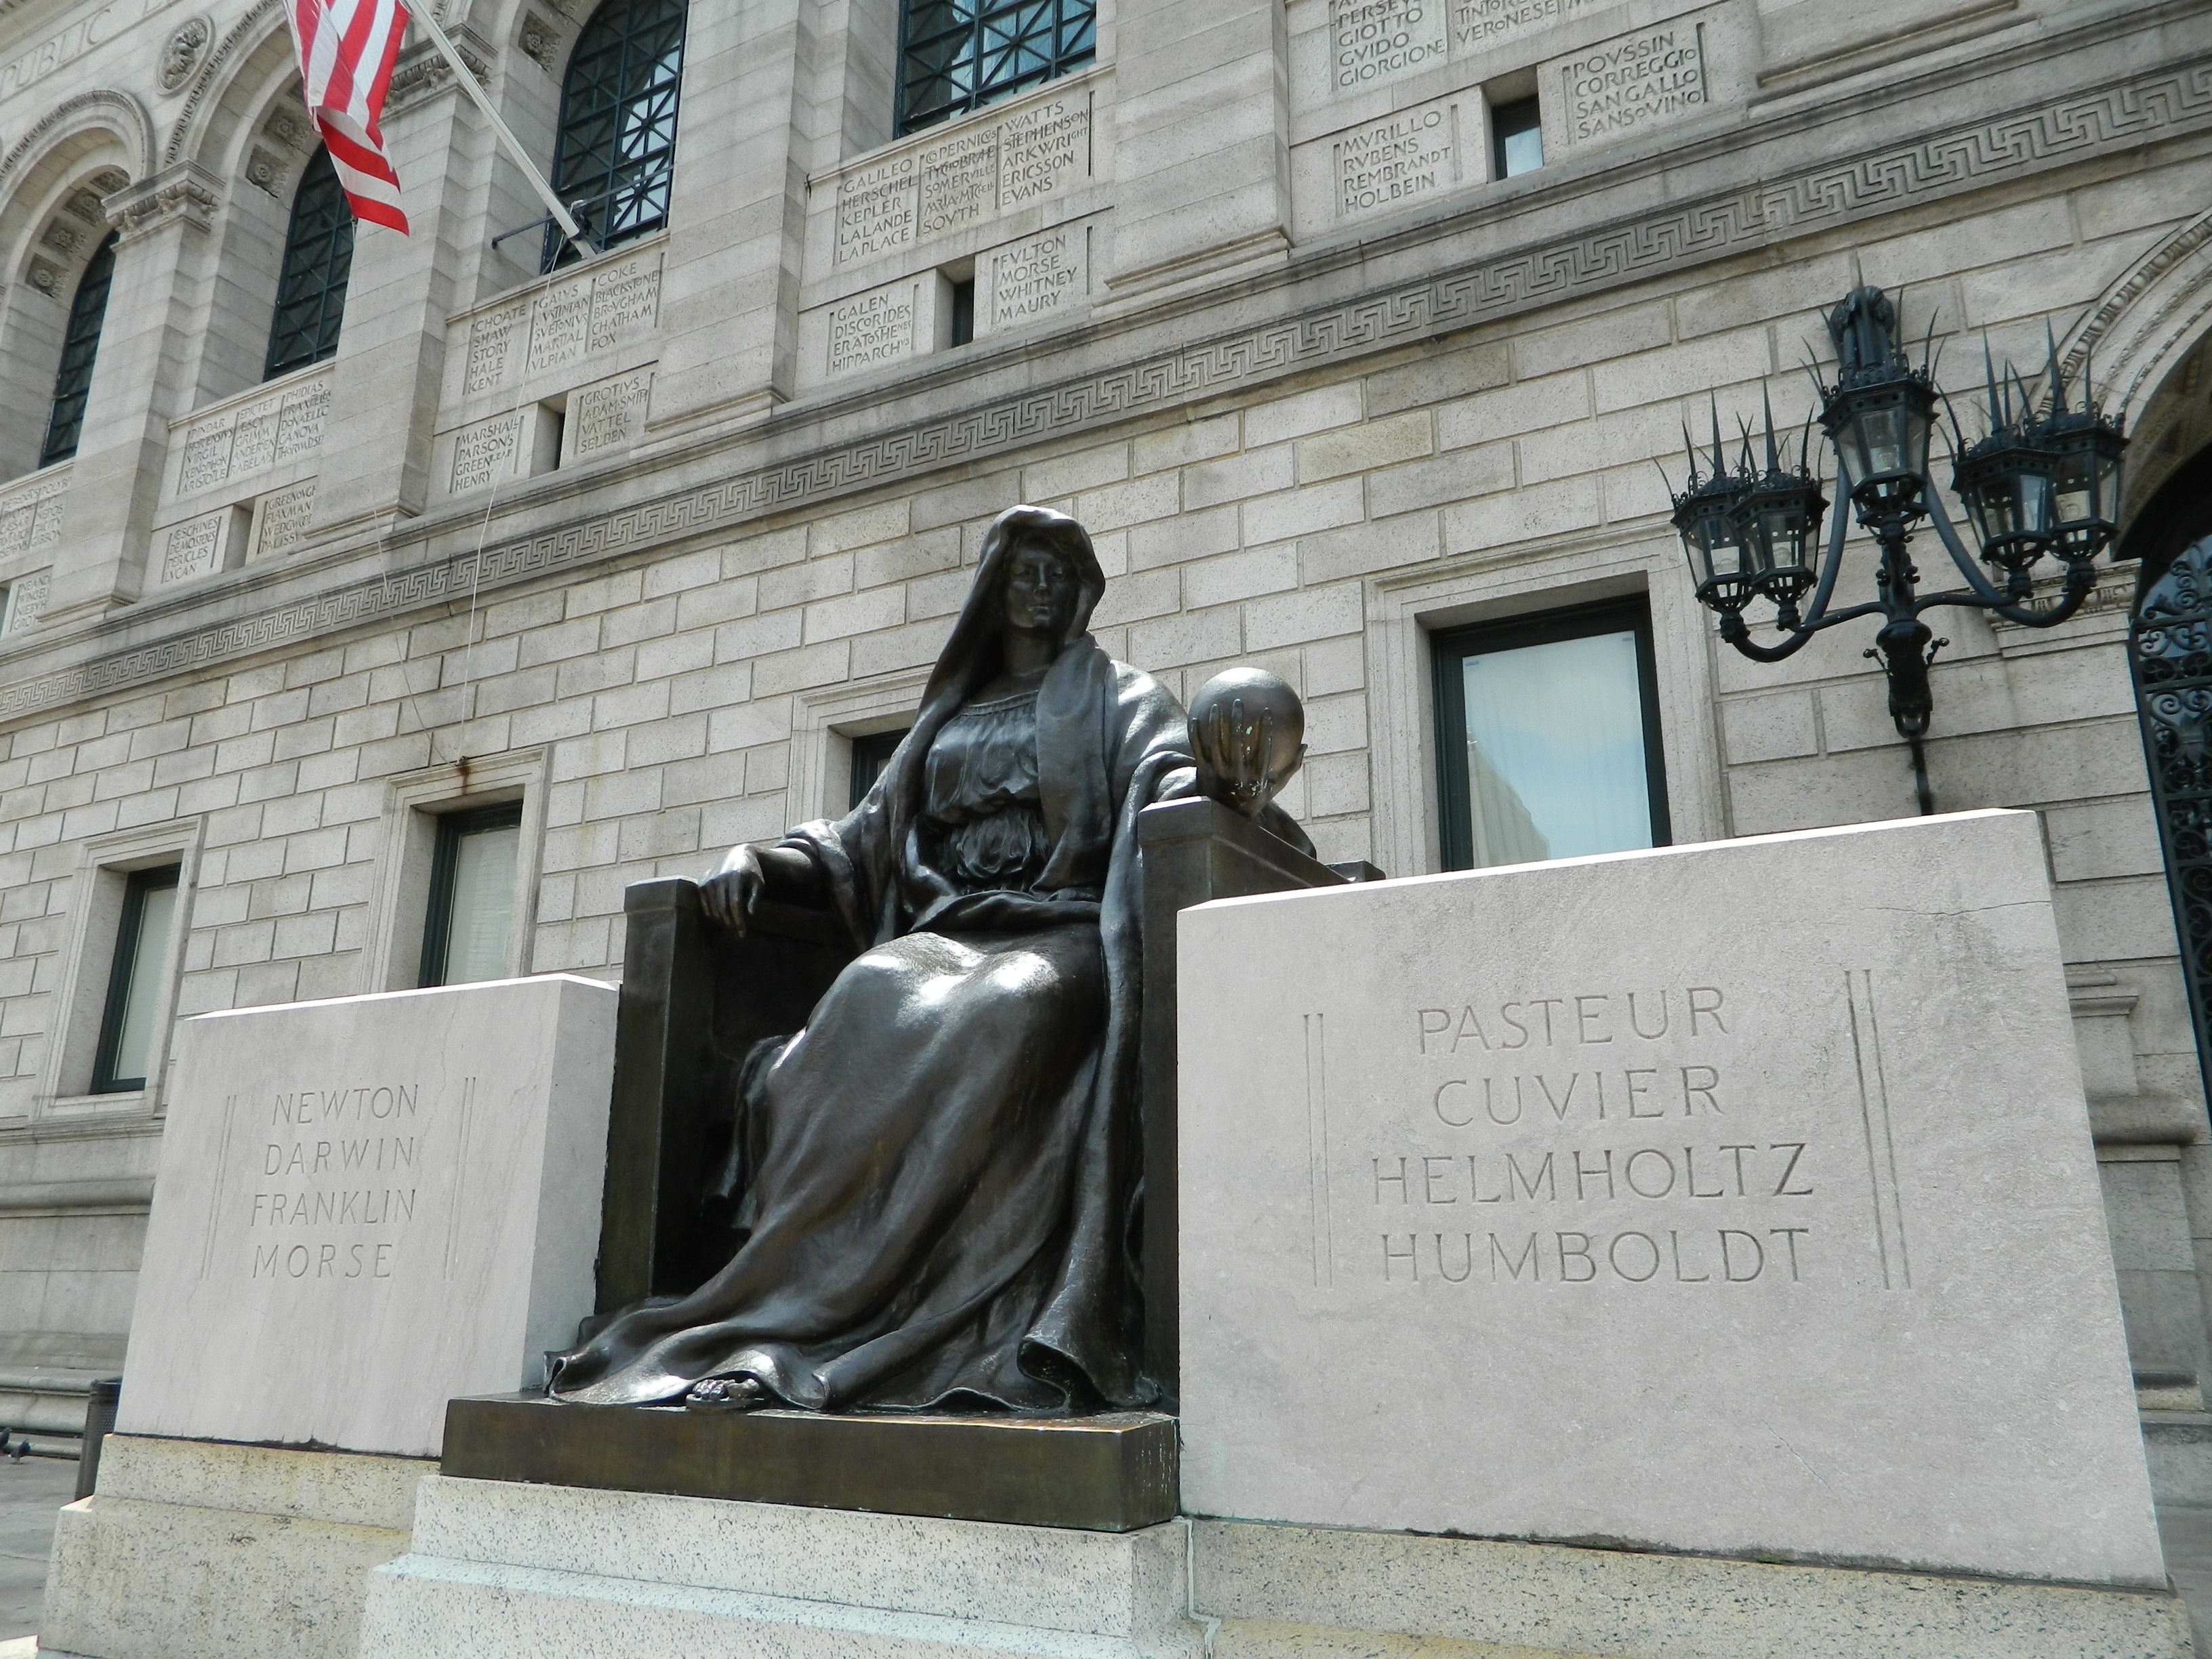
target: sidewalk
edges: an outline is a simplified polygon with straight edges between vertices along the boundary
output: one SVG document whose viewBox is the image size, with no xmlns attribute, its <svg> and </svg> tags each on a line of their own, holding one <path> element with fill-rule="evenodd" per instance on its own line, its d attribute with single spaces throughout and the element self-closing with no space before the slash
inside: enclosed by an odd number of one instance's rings
<svg viewBox="0 0 2212 1659">
<path fill-rule="evenodd" d="M 19 1463 L 0 1459 L 0 1644 L 36 1632 L 57 1510 L 73 1499 L 79 1466 L 74 1462 L 28 1457 Z M 1 1645 L 0 1659 L 15 1659 Z"/>
</svg>

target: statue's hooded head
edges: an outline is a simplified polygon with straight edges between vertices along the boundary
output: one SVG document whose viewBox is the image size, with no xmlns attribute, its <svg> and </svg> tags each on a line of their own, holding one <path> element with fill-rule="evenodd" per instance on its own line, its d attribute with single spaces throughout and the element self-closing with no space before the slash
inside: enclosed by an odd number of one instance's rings
<svg viewBox="0 0 2212 1659">
<path fill-rule="evenodd" d="M 1088 622 L 1103 590 L 1104 578 L 1088 534 L 1075 520 L 1050 509 L 1024 505 L 1008 509 L 996 519 L 985 536 L 975 578 L 924 695 L 925 705 L 943 691 L 965 696 L 994 675 L 1000 666 L 1000 636 L 1007 624 L 1010 584 L 1025 587 L 1038 569 L 1035 554 L 1048 554 L 1074 582 L 1073 605 L 1061 605 L 1055 617 L 1060 649 L 1088 640 Z"/>
</svg>

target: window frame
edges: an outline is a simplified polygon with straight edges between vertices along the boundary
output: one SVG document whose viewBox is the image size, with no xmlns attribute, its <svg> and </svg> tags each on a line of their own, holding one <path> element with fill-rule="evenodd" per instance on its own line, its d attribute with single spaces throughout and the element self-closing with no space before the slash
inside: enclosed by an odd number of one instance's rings
<svg viewBox="0 0 2212 1659">
<path fill-rule="evenodd" d="M 334 358 L 341 339 L 357 228 L 325 147 L 319 147 L 301 167 L 289 212 L 262 375 L 264 383 Z M 287 292 L 312 275 L 320 276 L 320 287 L 312 296 L 317 306 L 313 349 L 309 355 L 279 359 L 279 342 L 286 338 L 286 306 L 303 303 L 302 296 Z M 335 200 L 337 211 L 333 222 L 309 233 L 325 245 L 319 265 L 311 264 L 301 251 L 307 246 L 301 234 L 301 208 L 304 200 L 322 212 Z M 343 270 L 334 280 L 331 270 L 342 263 Z M 320 193 L 320 200 L 308 196 L 311 188 Z M 342 260 L 337 251 L 341 240 L 344 245 Z"/>
<path fill-rule="evenodd" d="M 518 831 L 517 863 L 520 865 L 520 838 L 524 820 L 524 801 L 520 799 L 435 814 L 434 839 L 416 984 L 421 988 L 439 988 L 453 983 L 446 977 L 456 894 L 453 890 L 461 842 L 470 835 L 512 827 Z M 514 956 L 514 936 L 511 930 L 505 955 L 511 964 Z M 511 910 L 511 929 L 520 929 L 520 908 Z"/>
<path fill-rule="evenodd" d="M 1466 716 L 1462 665 L 1468 657 L 1629 630 L 1635 643 L 1652 848 L 1674 845 L 1650 605 L 1640 595 L 1572 605 L 1442 630 L 1431 634 L 1431 696 L 1437 753 L 1438 848 L 1443 871 L 1473 870 L 1473 829 L 1466 751 Z"/>
<path fill-rule="evenodd" d="M 858 809 L 898 746 L 912 728 L 909 724 L 851 736 L 848 811 Z"/>
<path fill-rule="evenodd" d="M 683 23 L 675 46 L 677 62 L 665 116 L 670 129 L 664 152 L 665 164 L 653 185 L 660 198 L 657 219 L 611 231 L 599 222 L 600 210 L 625 192 L 619 182 L 628 164 L 618 159 L 619 135 L 624 115 L 632 106 L 658 94 L 658 85 L 635 97 L 618 98 L 611 108 L 617 147 L 617 159 L 592 175 L 608 186 L 587 197 L 576 194 L 583 185 L 568 173 L 592 160 L 597 153 L 582 146 L 571 153 L 571 134 L 606 116 L 607 111 L 580 115 L 574 107 L 580 88 L 575 76 L 580 56 L 586 48 L 603 50 L 593 39 L 593 27 L 617 7 L 634 11 L 649 0 L 604 0 L 584 20 L 562 63 L 549 178 L 563 203 L 584 206 L 578 216 L 586 238 L 602 252 L 667 229 L 672 215 L 675 164 L 682 129 L 684 69 L 689 48 L 689 0 L 677 0 L 675 9 Z M 580 257 L 557 227 L 547 223 L 539 269 L 545 273 Z M 626 30 L 614 44 L 624 55 L 617 66 L 619 81 L 633 33 Z"/>
<path fill-rule="evenodd" d="M 895 72 L 894 133 L 902 139 L 1090 67 L 1098 61 L 1102 15 L 1098 0 L 969 0 L 974 13 L 961 27 L 940 28 L 917 43 L 914 26 L 917 0 L 899 0 L 899 21 Z M 987 85 L 981 82 L 981 66 L 987 58 L 988 29 L 992 21 L 1041 4 L 1050 5 L 1054 45 L 1043 72 L 1014 76 Z M 975 81 L 961 97 L 915 112 L 913 95 L 916 80 L 951 79 L 949 68 L 938 67 L 918 77 L 911 67 L 918 54 L 932 45 L 951 38 L 965 30 L 969 46 L 957 61 L 975 66 Z M 1060 43 L 1068 30 L 1067 12 L 1088 9 L 1087 44 L 1071 54 L 1062 54 Z"/>
<path fill-rule="evenodd" d="M 397 775 L 387 781 L 370 908 L 370 935 L 363 988 L 371 993 L 422 988 L 421 976 L 440 822 L 449 814 L 520 803 L 522 817 L 517 860 L 514 920 L 509 943 L 507 977 L 520 977 L 532 973 L 539 921 L 568 921 L 575 875 L 543 875 L 548 798 L 547 752 L 542 746 L 470 760 L 465 781 L 451 763 L 429 766 Z"/>
<path fill-rule="evenodd" d="M 142 1092 L 148 1085 L 149 1073 L 132 1078 L 121 1078 L 113 1072 L 133 981 L 138 975 L 146 895 L 155 890 L 175 890 L 179 895 L 168 945 L 173 945 L 182 919 L 182 860 L 149 866 L 126 872 L 121 915 L 107 969 L 107 983 L 88 1090 L 94 1096 Z M 156 988 L 152 1014 L 157 1020 L 163 1012 L 164 996 Z M 158 975 L 166 971 L 167 961 L 146 964 L 149 971 Z M 160 1044 L 149 1047 L 149 1054 L 159 1057 Z M 173 952 L 165 945 L 165 958 Z"/>
<path fill-rule="evenodd" d="M 110 231 L 87 262 L 73 290 L 37 466 L 41 469 L 74 458 L 78 450 L 113 279 L 119 232 Z M 96 269 L 100 273 L 95 315 L 86 319 L 87 297 Z M 62 435 L 64 403 L 70 403 L 65 448 L 56 447 Z"/>
<path fill-rule="evenodd" d="M 192 995 L 184 979 L 190 951 L 204 817 L 151 823 L 90 838 L 83 843 L 63 910 L 69 919 L 61 969 L 61 995 L 47 1036 L 46 1058 L 31 1097 L 29 1120 L 14 1113 L 0 1121 L 0 1127 L 17 1127 L 40 1120 L 113 1119 L 159 1114 L 176 1024 L 191 1008 Z M 161 982 L 147 1084 L 143 1091 L 98 1093 L 91 1089 L 127 883 L 134 872 L 166 864 L 180 866 L 176 921 L 166 957 L 157 967 Z"/>
</svg>

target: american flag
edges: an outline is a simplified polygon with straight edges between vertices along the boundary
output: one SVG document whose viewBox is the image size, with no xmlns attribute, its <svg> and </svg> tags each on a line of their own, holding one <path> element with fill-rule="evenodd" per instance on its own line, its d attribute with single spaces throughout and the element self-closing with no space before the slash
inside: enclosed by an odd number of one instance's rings
<svg viewBox="0 0 2212 1659">
<path fill-rule="evenodd" d="M 379 121 L 409 14 L 398 0 L 290 0 L 294 36 L 300 59 L 306 105 L 321 131 L 331 161 L 356 218 L 408 233 L 408 222 L 399 206 L 399 183 L 386 152 Z"/>
</svg>

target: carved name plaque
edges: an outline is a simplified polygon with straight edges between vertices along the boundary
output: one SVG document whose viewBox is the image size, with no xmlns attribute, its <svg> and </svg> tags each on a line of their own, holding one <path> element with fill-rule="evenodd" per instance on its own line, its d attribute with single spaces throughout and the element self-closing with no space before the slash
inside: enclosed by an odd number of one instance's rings
<svg viewBox="0 0 2212 1659">
<path fill-rule="evenodd" d="M 1603 3 L 1606 0 L 1455 0 L 1450 13 L 1450 29 L 1453 46 L 1462 49 L 1491 46 L 1507 43 L 1528 31 L 1581 15 Z"/>
<path fill-rule="evenodd" d="M 1330 0 L 1331 87 L 1338 94 L 1395 78 L 1408 72 L 1442 63 L 1446 54 L 1444 0 Z"/>
<path fill-rule="evenodd" d="M 1579 144 L 1607 138 L 1703 111 L 1708 101 L 1702 23 L 1679 21 L 1612 40 L 1568 59 L 1559 70 L 1565 112 L 1563 124 L 1569 142 Z"/>
<path fill-rule="evenodd" d="M 1217 903 L 1184 913 L 1180 933 L 1182 1398 L 1186 1510 L 1252 1519 L 1482 1536 L 1612 1540 L 1633 1547 L 2140 1585 L 2161 1573 L 2039 836 L 2032 814 L 1988 812 Z M 1741 895 L 1791 894 L 1787 927 L 1749 926 Z"/>
<path fill-rule="evenodd" d="M 1087 93 L 1079 91 L 1021 107 L 994 121 L 958 124 L 948 136 L 843 174 L 836 184 L 833 234 L 834 264 L 845 264 L 946 235 L 1067 190 L 1090 174 L 1090 108 Z"/>
<path fill-rule="evenodd" d="M 988 332 L 1016 328 L 1073 309 L 1083 303 L 1088 286 L 1088 233 L 1085 225 L 1066 225 L 994 252 L 988 257 Z"/>
<path fill-rule="evenodd" d="M 1349 131 L 1331 143 L 1337 214 L 1342 218 L 1384 210 L 1453 187 L 1456 181 L 1454 110 L 1449 100 L 1444 100 L 1398 112 L 1388 119 Z"/>
<path fill-rule="evenodd" d="M 125 1365 L 131 1380 L 118 1426 L 132 1432 L 435 1456 L 449 1396 L 528 1387 L 542 1378 L 542 1351 L 567 1346 L 591 1302 L 617 996 L 612 988 L 563 975 L 246 1010 L 186 1021 L 179 1029 L 174 1078 Z"/>
<path fill-rule="evenodd" d="M 830 308 L 828 317 L 827 373 L 835 375 L 892 363 L 914 355 L 918 348 L 916 285 L 908 282 L 872 292 Z"/>
</svg>

